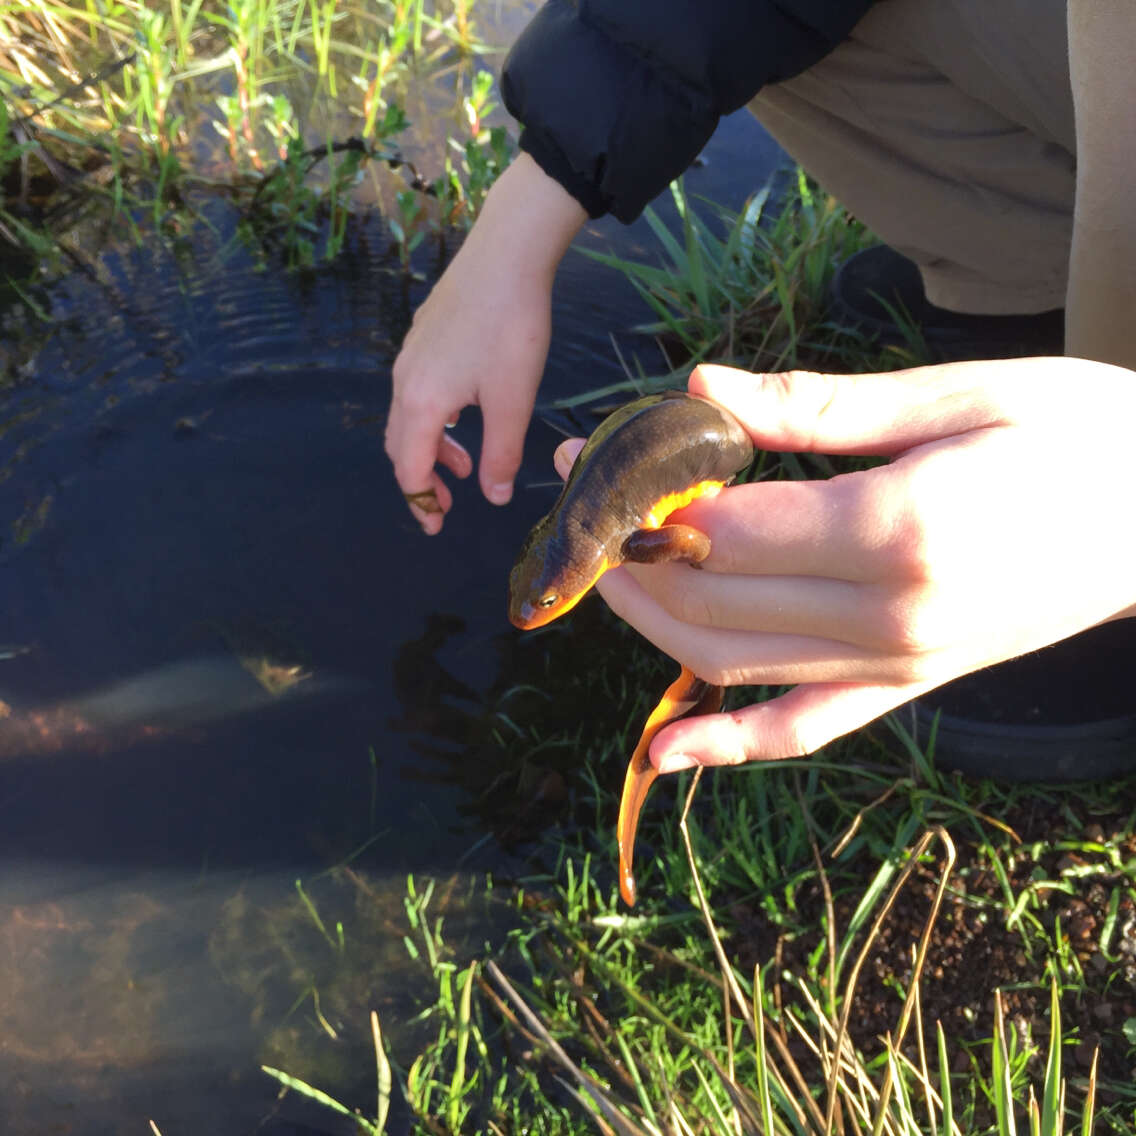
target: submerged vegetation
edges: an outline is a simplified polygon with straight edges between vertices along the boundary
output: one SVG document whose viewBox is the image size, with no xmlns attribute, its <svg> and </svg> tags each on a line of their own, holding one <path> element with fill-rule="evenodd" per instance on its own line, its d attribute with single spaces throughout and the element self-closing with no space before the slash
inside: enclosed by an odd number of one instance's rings
<svg viewBox="0 0 1136 1136">
<path fill-rule="evenodd" d="M 946 776 L 901 737 L 854 736 L 809 761 L 720 773 L 661 782 L 642 830 L 640 907 L 630 913 L 619 905 L 612 828 L 617 771 L 661 663 L 624 632 L 608 629 L 602 659 L 581 667 L 581 643 L 562 627 L 540 637 L 528 662 L 529 684 L 495 692 L 478 743 L 509 754 L 517 775 L 506 785 L 463 785 L 473 797 L 521 795 L 524 786 L 563 786 L 531 832 L 509 831 L 533 863 L 531 876 L 484 886 L 512 928 L 484 950 L 452 945 L 441 887 L 411 879 L 400 916 L 330 917 L 302 883 L 277 947 L 298 924 L 307 928 L 327 968 L 279 966 L 320 1045 L 340 1041 L 323 1007 L 334 1001 L 374 1046 L 373 1097 L 344 1104 L 319 1089 L 322 1068 L 268 1067 L 281 1086 L 349 1116 L 361 1131 L 552 1133 L 974 1134 L 1131 1132 L 1136 1124 L 1136 851 L 1130 781 L 1069 793 L 974 784 Z M 511 150 L 503 127 L 492 125 L 494 91 L 471 1 L 215 0 L 25 0 L 0 10 L 0 260 L 10 290 L 35 318 L 51 318 L 35 293 L 57 264 L 90 262 L 111 234 L 131 240 L 176 239 L 195 224 L 215 225 L 209 205 L 220 198 L 236 211 L 235 237 L 263 251 L 267 263 L 295 268 L 336 257 L 356 209 L 380 207 L 404 272 L 418 243 L 471 220 Z M 886 353 L 826 321 L 823 299 L 835 261 L 873 238 L 801 175 L 781 194 L 757 194 L 741 212 L 704 219 L 678 187 L 679 237 L 650 213 L 662 264 L 616 263 L 640 289 L 676 368 L 706 357 L 767 369 L 815 364 L 864 369 L 918 360 L 919 342 Z M 433 995 L 419 1013 L 415 1051 L 401 1051 L 367 1000 L 381 981 L 380 935 L 416 961 Z M 444 112 L 412 104 L 410 77 L 442 83 Z M 359 912 L 369 896 L 363 867 L 337 870 Z M 214 941 L 235 974 L 243 939 Z M 442 129 L 432 169 L 420 156 L 430 130 Z"/>
</svg>

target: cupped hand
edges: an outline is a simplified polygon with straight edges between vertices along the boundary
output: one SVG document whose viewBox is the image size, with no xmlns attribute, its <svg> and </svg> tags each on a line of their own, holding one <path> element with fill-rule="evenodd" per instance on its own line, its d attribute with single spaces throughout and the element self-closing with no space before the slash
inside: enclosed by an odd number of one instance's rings
<svg viewBox="0 0 1136 1136">
<path fill-rule="evenodd" d="M 467 406 L 480 406 L 483 422 L 483 441 L 478 474 L 483 494 L 496 505 L 509 502 L 549 344 L 552 282 L 559 260 L 586 216 L 582 208 L 526 155 L 521 155 L 492 189 L 482 213 L 458 253 L 418 311 L 393 367 L 393 391 L 385 441 L 397 481 L 425 532 L 439 533 L 453 498 L 437 467 L 441 466 L 462 479 L 472 473 L 473 463 L 468 451 L 445 431 Z"/>
<path fill-rule="evenodd" d="M 675 723 L 657 735 L 650 758 L 664 773 L 699 764 L 730 764 L 803 755 L 950 679 L 1044 646 L 1101 622 L 1136 614 L 1131 503 L 1136 490 L 1130 447 L 1136 415 L 1136 373 L 1077 359 L 1026 359 L 950 364 L 879 375 L 837 376 L 799 372 L 757 375 L 706 365 L 694 371 L 689 388 L 727 407 L 764 449 L 884 456 L 889 463 L 819 482 L 761 482 L 731 487 L 674 515 L 710 535 L 713 550 L 698 572 L 684 565 L 627 566 L 605 574 L 598 586 L 608 604 L 656 645 L 712 683 L 794 685 L 787 694 L 740 710 Z"/>
</svg>

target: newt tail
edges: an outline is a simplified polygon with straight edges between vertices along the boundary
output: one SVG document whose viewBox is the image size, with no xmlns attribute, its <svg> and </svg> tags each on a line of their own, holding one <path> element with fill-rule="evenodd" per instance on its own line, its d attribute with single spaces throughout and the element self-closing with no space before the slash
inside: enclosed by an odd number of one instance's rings
<svg viewBox="0 0 1136 1136">
<path fill-rule="evenodd" d="M 636 899 L 636 887 L 633 874 L 634 843 L 641 809 L 650 788 L 659 773 L 649 761 L 649 748 L 654 737 L 665 725 L 683 718 L 715 713 L 720 710 L 723 699 L 723 688 L 701 679 L 683 665 L 679 677 L 668 687 L 659 703 L 648 717 L 639 741 L 629 761 L 621 798 L 617 827 L 620 893 L 627 906 L 634 906 Z"/>
</svg>

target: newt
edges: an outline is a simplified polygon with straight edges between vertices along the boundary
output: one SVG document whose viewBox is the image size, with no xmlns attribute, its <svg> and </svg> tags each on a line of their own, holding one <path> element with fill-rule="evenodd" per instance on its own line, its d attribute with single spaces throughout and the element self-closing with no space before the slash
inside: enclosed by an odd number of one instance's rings
<svg viewBox="0 0 1136 1136">
<path fill-rule="evenodd" d="M 677 390 L 639 399 L 615 411 L 596 429 L 580 452 L 553 509 L 536 524 L 524 542 L 510 576 L 509 619 L 520 629 L 538 629 L 566 613 L 581 600 L 604 573 L 624 562 L 653 563 L 684 561 L 697 565 L 710 554 L 710 538 L 692 526 L 666 523 L 670 514 L 701 497 L 719 491 L 753 460 L 754 448 L 746 431 L 727 411 L 708 400 Z M 647 756 L 652 738 L 664 725 L 681 717 L 717 712 L 722 702 L 722 689 L 701 679 L 684 667 L 648 718 L 626 772 L 617 827 L 621 897 L 634 906 L 633 847 L 641 807 L 657 774 Z"/>
</svg>

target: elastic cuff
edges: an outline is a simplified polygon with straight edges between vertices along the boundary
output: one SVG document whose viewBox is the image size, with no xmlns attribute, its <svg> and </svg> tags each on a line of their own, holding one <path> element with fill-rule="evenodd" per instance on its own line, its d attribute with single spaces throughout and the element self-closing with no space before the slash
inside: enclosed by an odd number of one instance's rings
<svg viewBox="0 0 1136 1136">
<path fill-rule="evenodd" d="M 545 173 L 566 189 L 581 205 L 592 219 L 605 215 L 610 209 L 610 201 L 589 181 L 572 168 L 564 154 L 551 139 L 529 127 L 525 127 L 520 135 L 519 148 L 530 155 Z"/>
</svg>

